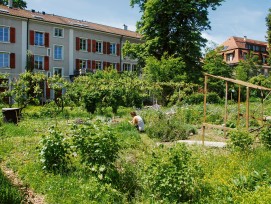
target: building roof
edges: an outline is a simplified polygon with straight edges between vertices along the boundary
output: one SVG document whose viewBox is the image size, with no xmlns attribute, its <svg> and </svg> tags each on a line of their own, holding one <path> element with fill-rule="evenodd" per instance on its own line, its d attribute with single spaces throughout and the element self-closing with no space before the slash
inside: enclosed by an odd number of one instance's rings
<svg viewBox="0 0 271 204">
<path fill-rule="evenodd" d="M 223 43 L 222 44 L 221 46 L 225 46 L 224 47 L 223 51 L 231 50 L 239 48 L 242 49 L 247 49 L 246 47 L 246 43 L 252 44 L 254 45 L 267 46 L 267 42 L 259 41 L 251 39 L 249 39 L 245 37 L 237 37 L 233 36 L 231 37 Z"/>
<path fill-rule="evenodd" d="M 44 12 L 37 12 L 33 10 L 27 10 L 15 8 L 10 8 L 6 6 L 0 5 L 0 15 L 5 15 L 19 17 L 41 21 L 59 24 L 76 27 L 84 28 L 97 31 L 113 34 L 128 37 L 140 39 L 141 35 L 135 32 L 118 28 L 113 27 L 94 23 L 80 20 L 72 19 L 73 18 L 64 17 L 53 14 L 48 14 Z"/>
</svg>

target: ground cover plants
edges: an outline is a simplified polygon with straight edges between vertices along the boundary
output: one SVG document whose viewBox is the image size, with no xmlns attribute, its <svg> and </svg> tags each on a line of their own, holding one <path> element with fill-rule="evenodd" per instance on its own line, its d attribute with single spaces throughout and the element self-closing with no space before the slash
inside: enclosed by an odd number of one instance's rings
<svg viewBox="0 0 271 204">
<path fill-rule="evenodd" d="M 270 150 L 261 144 L 265 144 L 264 138 L 255 143 L 251 146 L 246 136 L 238 136 L 243 142 L 232 140 L 230 134 L 225 139 L 222 130 L 219 137 L 224 140 L 231 140 L 235 148 L 218 149 L 199 146 L 191 146 L 176 144 L 174 141 L 184 138 L 178 137 L 183 130 L 186 140 L 199 134 L 202 120 L 198 113 L 202 113 L 202 105 L 187 105 L 157 108 L 156 106 L 138 110 L 136 111 L 144 118 L 146 125 L 146 133 L 139 133 L 129 124 L 131 108 L 119 107 L 117 115 L 112 113 L 110 108 L 104 109 L 102 115 L 98 112 L 90 114 L 81 106 L 71 108 L 65 107 L 63 113 L 56 115 L 52 114 L 55 106 L 39 106 L 27 107 L 23 112 L 23 118 L 17 125 L 6 123 L 1 124 L 1 143 L 0 147 L 1 163 L 14 170 L 25 184 L 40 194 L 44 195 L 47 203 L 160 203 L 178 203 L 182 202 L 195 203 L 252 203 L 256 199 L 260 202 L 270 202 L 271 168 L 267 165 L 271 162 Z M 210 120 L 214 122 L 222 121 L 224 107 L 209 103 L 208 108 L 211 112 Z M 178 133 L 166 139 L 159 135 L 168 131 L 168 127 Z M 229 105 L 230 112 L 236 109 L 236 103 Z M 228 118 L 234 123 L 236 118 L 231 113 Z M 164 124 L 168 120 L 179 125 Z M 269 136 L 263 131 L 258 134 Z M 252 138 L 258 137 L 255 133 Z M 172 143 L 162 143 L 165 141 Z"/>
</svg>

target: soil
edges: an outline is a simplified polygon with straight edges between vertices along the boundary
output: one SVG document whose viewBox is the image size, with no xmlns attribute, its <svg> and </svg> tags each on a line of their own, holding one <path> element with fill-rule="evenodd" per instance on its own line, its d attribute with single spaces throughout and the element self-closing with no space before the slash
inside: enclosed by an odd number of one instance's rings
<svg viewBox="0 0 271 204">
<path fill-rule="evenodd" d="M 16 173 L 10 169 L 6 167 L 7 166 L 3 163 L 1 163 L 0 166 L 1 169 L 6 176 L 14 186 L 16 186 L 21 192 L 23 196 L 24 194 L 25 200 L 22 202 L 25 204 L 45 204 L 45 200 L 43 195 L 40 195 L 36 193 L 26 185 L 24 185 L 22 181 L 21 181 Z"/>
</svg>

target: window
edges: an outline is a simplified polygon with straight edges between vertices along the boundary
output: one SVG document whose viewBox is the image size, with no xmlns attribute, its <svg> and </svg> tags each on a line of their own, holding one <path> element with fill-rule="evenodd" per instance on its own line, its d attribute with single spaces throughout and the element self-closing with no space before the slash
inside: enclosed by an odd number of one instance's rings
<svg viewBox="0 0 271 204">
<path fill-rule="evenodd" d="M 117 63 L 113 63 L 111 64 L 114 69 L 117 69 Z"/>
<path fill-rule="evenodd" d="M 114 43 L 110 43 L 110 54 L 116 55 L 117 51 L 116 53 L 116 44 Z"/>
<path fill-rule="evenodd" d="M 96 61 L 95 65 L 96 63 L 95 68 L 101 70 L 102 70 L 102 65 L 101 61 Z"/>
<path fill-rule="evenodd" d="M 35 32 L 35 45 L 44 46 L 44 33 L 40 32 Z"/>
<path fill-rule="evenodd" d="M 263 54 L 262 59 L 263 64 L 267 63 L 266 62 L 266 58 Z"/>
<path fill-rule="evenodd" d="M 85 51 L 87 51 L 87 40 L 85 39 L 80 38 L 80 50 Z"/>
<path fill-rule="evenodd" d="M 137 71 L 137 66 L 138 65 L 134 64 L 132 66 L 132 71 Z"/>
<path fill-rule="evenodd" d="M 6 27 L 0 26 L 0 42 L 9 42 L 10 31 L 9 27 Z"/>
<path fill-rule="evenodd" d="M 86 69 L 87 67 L 87 60 L 80 60 L 80 69 Z"/>
<path fill-rule="evenodd" d="M 54 45 L 54 59 L 57 60 L 62 60 L 63 58 L 63 46 L 58 45 Z"/>
<path fill-rule="evenodd" d="M 44 57 L 42 56 L 35 55 L 34 58 L 34 68 L 37 69 L 43 70 L 44 66 Z"/>
<path fill-rule="evenodd" d="M 64 37 L 64 30 L 61 28 L 54 28 L 54 36 L 57 37 Z"/>
<path fill-rule="evenodd" d="M 98 41 L 96 43 L 96 52 L 101 53 L 102 53 L 103 49 L 102 51 L 102 42 Z"/>
<path fill-rule="evenodd" d="M 53 73 L 54 75 L 58 75 L 62 77 L 62 68 L 58 68 L 58 66 L 56 69 L 56 67 L 52 70 L 54 70 Z"/>
<path fill-rule="evenodd" d="M 123 71 L 130 71 L 130 64 L 124 63 L 123 66 Z"/>
<path fill-rule="evenodd" d="M 0 68 L 7 68 L 11 66 L 9 64 L 10 60 L 9 53 L 2 53 L 4 52 L 0 53 Z"/>
<path fill-rule="evenodd" d="M 266 47 L 261 47 L 261 51 L 264 52 L 266 51 Z"/>
<path fill-rule="evenodd" d="M 233 54 L 227 54 L 226 57 L 226 61 L 233 61 Z"/>
</svg>

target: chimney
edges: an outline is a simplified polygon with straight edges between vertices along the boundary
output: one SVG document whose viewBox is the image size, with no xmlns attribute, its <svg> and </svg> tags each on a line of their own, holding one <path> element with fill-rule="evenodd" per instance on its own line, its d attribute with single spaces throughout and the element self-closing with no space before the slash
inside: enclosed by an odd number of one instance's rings
<svg viewBox="0 0 271 204">
<path fill-rule="evenodd" d="M 123 27 L 124 25 L 124 30 L 128 30 L 128 26 L 124 24 Z"/>
<path fill-rule="evenodd" d="M 244 36 L 244 42 L 246 42 L 247 38 L 247 36 Z"/>
<path fill-rule="evenodd" d="M 11 8 L 13 7 L 13 0 L 9 0 L 8 3 L 8 7 Z"/>
</svg>

